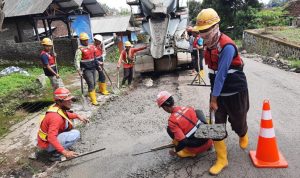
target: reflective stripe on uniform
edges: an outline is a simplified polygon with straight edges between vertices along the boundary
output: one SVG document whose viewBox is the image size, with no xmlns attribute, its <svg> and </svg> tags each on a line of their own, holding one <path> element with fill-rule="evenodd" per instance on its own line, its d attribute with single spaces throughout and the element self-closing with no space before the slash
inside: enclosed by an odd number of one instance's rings
<svg viewBox="0 0 300 178">
<path fill-rule="evenodd" d="M 215 71 L 211 69 L 208 69 L 208 72 L 211 74 L 217 74 L 218 71 Z M 228 74 L 233 73 L 239 70 L 233 69 L 229 69 L 227 73 L 230 73 Z"/>
<path fill-rule="evenodd" d="M 199 119 L 196 124 L 197 125 L 193 127 L 186 135 L 187 139 L 189 137 L 196 132 L 196 131 L 199 127 L 201 123 L 201 122 Z"/>
<path fill-rule="evenodd" d="M 261 128 L 260 131 L 260 136 L 264 138 L 274 138 L 275 136 L 275 132 L 274 128 L 270 128 L 266 129 L 267 128 Z"/>
<path fill-rule="evenodd" d="M 86 62 L 90 62 L 94 60 L 95 59 L 85 59 L 87 60 L 83 60 L 79 61 L 85 63 Z"/>
</svg>

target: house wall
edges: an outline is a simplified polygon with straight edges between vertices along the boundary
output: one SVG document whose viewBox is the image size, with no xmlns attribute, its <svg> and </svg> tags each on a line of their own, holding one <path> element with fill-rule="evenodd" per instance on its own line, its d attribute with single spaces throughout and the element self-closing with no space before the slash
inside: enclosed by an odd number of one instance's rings
<svg viewBox="0 0 300 178">
<path fill-rule="evenodd" d="M 39 42 L 35 41 L 35 42 L 16 43 L 12 41 L 6 41 L 0 43 L 0 65 L 36 65 L 34 64 L 40 65 L 39 56 L 40 53 L 42 49 L 42 47 Z M 75 57 L 75 52 L 77 48 L 77 40 L 75 39 L 69 39 L 65 38 L 67 39 L 55 39 L 54 41 L 55 53 L 56 51 L 58 57 L 57 58 L 58 65 L 73 65 L 74 55 Z"/>
<path fill-rule="evenodd" d="M 0 38 L 2 42 L 5 41 L 22 42 L 20 41 L 25 42 L 34 41 L 34 36 L 33 38 L 34 33 L 32 25 L 30 23 L 30 19 L 26 17 L 17 17 L 15 18 L 5 18 L 3 25 L 3 29 L 7 29 L 6 30 L 0 33 Z M 18 28 L 20 29 L 18 33 Z"/>
</svg>

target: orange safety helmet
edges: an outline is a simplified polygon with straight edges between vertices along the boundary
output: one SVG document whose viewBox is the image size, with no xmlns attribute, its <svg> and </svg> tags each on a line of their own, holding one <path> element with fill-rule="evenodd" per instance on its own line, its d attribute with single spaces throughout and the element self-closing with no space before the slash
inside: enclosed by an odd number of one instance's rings
<svg viewBox="0 0 300 178">
<path fill-rule="evenodd" d="M 161 91 L 157 96 L 157 97 L 156 101 L 158 106 L 161 107 L 162 104 L 172 96 L 168 91 Z"/>
<path fill-rule="evenodd" d="M 57 88 L 54 92 L 54 99 L 55 101 L 60 100 L 69 100 L 73 98 L 73 96 L 71 96 L 71 94 L 69 90 L 65 88 Z"/>
</svg>

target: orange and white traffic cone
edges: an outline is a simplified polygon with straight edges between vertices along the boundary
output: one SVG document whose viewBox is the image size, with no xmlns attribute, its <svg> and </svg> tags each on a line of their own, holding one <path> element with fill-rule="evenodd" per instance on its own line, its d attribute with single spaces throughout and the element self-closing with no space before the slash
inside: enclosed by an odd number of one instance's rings
<svg viewBox="0 0 300 178">
<path fill-rule="evenodd" d="M 264 100 L 263 104 L 263 108 L 261 120 L 260 130 L 257 147 L 256 151 L 250 151 L 250 156 L 254 165 L 259 168 L 284 168 L 288 167 L 288 163 L 287 162 L 283 156 L 279 151 L 277 145 L 274 128 L 273 129 L 272 117 L 270 107 L 269 100 Z"/>
</svg>

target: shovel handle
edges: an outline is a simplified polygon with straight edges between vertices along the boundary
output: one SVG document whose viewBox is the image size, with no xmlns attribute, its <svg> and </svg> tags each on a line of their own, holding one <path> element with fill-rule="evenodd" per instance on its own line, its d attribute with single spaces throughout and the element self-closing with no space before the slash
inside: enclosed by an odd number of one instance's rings
<svg viewBox="0 0 300 178">
<path fill-rule="evenodd" d="M 215 122 L 215 112 L 213 109 L 210 113 L 210 124 L 216 123 Z"/>
</svg>

